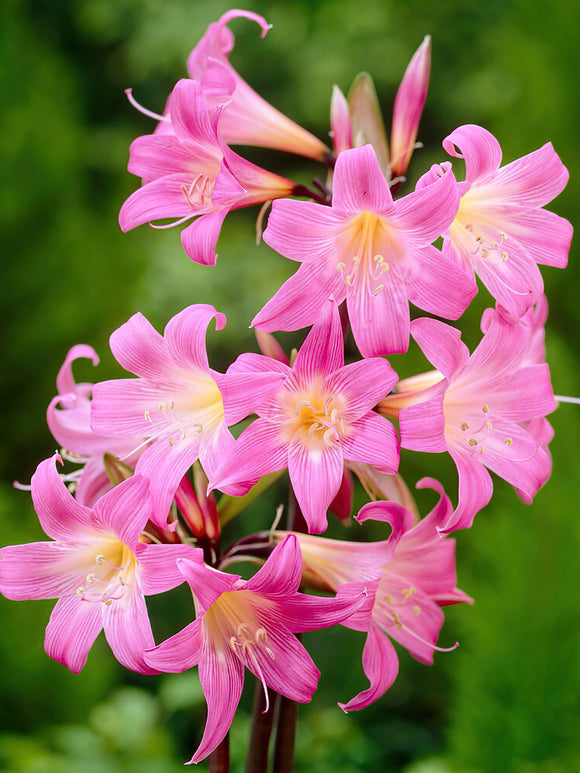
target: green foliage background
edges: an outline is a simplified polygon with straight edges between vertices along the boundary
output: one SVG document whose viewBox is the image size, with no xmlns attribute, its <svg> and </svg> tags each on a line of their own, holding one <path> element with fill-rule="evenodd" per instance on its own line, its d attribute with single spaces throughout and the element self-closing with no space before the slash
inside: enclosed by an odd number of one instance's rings
<svg viewBox="0 0 580 773">
<path fill-rule="evenodd" d="M 131 85 L 140 102 L 160 111 L 171 85 L 185 73 L 185 59 L 209 23 L 229 7 L 225 3 L 196 0 L 4 0 L 0 7 L 0 186 L 3 444 L 0 450 L 0 543 L 7 544 L 43 539 L 26 494 L 12 489 L 11 480 L 27 481 L 40 460 L 55 450 L 44 419 L 57 371 L 68 348 L 79 341 L 93 345 L 103 358 L 97 374 L 79 366 L 79 379 L 94 380 L 120 375 L 106 345 L 109 333 L 139 309 L 160 329 L 186 304 L 208 301 L 228 314 L 229 326 L 209 341 L 212 361 L 218 369 L 254 345 L 248 320 L 295 268 L 264 246 L 253 246 L 255 212 L 235 212 L 224 225 L 216 269 L 192 264 L 181 250 L 178 233 L 139 230 L 123 236 L 116 222 L 119 207 L 138 182 L 125 171 L 130 140 L 151 130 L 151 123 L 128 106 L 122 90 Z M 580 420 L 577 409 L 565 405 L 554 414 L 554 475 L 530 508 L 523 505 L 509 487 L 497 481 L 495 498 L 468 532 L 457 534 L 460 586 L 477 600 L 473 608 L 449 609 L 442 642 L 462 641 L 456 653 L 437 655 L 435 668 L 425 668 L 401 652 L 401 675 L 392 690 L 369 710 L 344 716 L 334 704 L 356 693 L 365 683 L 360 666 L 361 637 L 346 630 L 305 639 L 324 676 L 312 705 L 301 708 L 297 756 L 298 771 L 405 771 L 409 773 L 564 773 L 580 769 L 578 734 L 580 673 L 578 476 Z M 425 145 L 411 163 L 411 180 L 442 157 L 440 140 L 460 123 L 481 123 L 498 136 L 507 162 L 551 140 L 572 174 L 569 186 L 552 208 L 575 222 L 580 203 L 577 5 L 573 0 L 486 0 L 383 0 L 256 0 L 251 7 L 275 25 L 263 42 L 251 22 L 235 22 L 236 48 L 231 60 L 261 95 L 321 137 L 327 136 L 330 87 L 336 82 L 345 92 L 357 71 L 372 72 L 386 117 L 408 59 L 427 33 L 433 38 L 432 82 L 419 137 Z M 100 640 L 81 675 L 75 677 L 43 655 L 42 638 L 52 603 L 0 601 L 0 770 L 53 773 L 179 770 L 197 743 L 205 714 L 196 674 L 146 679 L 120 670 Z M 576 353 L 580 326 L 578 249 L 573 245 L 569 269 L 543 271 L 551 307 L 547 342 L 555 392 L 580 395 Z M 446 460 L 404 454 L 401 468 L 411 484 L 425 473 L 439 476 L 453 492 L 454 472 Z M 250 158 L 306 183 L 319 171 L 305 161 L 251 150 Z M 249 719 L 242 712 L 231 731 L 235 770 L 242 770 Z M 474 343 L 483 298 L 466 314 L 467 340 Z M 170 625 L 170 609 L 155 606 L 163 625 Z M 174 596 L 171 609 L 183 611 L 183 598 Z"/>
</svg>

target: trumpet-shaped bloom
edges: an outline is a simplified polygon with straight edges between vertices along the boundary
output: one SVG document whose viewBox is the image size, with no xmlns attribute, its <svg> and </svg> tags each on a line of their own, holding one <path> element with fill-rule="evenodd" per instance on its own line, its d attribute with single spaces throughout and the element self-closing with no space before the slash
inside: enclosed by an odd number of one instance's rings
<svg viewBox="0 0 580 773">
<path fill-rule="evenodd" d="M 95 351 L 87 345 L 75 345 L 68 353 L 57 377 L 58 394 L 51 400 L 47 410 L 47 422 L 53 436 L 61 446 L 65 457 L 71 461 L 83 465 L 81 469 L 66 476 L 67 479 L 75 484 L 75 498 L 83 505 L 90 506 L 113 485 L 103 464 L 103 456 L 107 453 L 125 457 L 129 466 L 135 466 L 139 452 L 131 456 L 131 451 L 141 444 L 142 438 L 134 437 L 108 437 L 97 434 L 90 428 L 90 412 L 93 383 L 76 383 L 72 371 L 72 365 L 76 359 L 90 359 L 94 365 L 98 365 L 99 359 Z"/>
<path fill-rule="evenodd" d="M 178 561 L 180 571 L 192 588 L 196 609 L 196 619 L 177 634 L 146 653 L 146 660 L 155 669 L 168 672 L 180 672 L 197 665 L 208 708 L 206 727 L 200 744 L 190 762 L 195 764 L 211 753 L 225 736 L 231 724 L 241 695 L 246 667 L 263 683 L 268 708 L 268 687 L 294 701 L 309 702 L 317 686 L 319 672 L 304 647 L 293 634 L 328 627 L 341 622 L 360 607 L 364 599 L 364 592 L 357 592 L 339 599 L 310 596 L 298 592 L 301 579 L 302 560 L 296 538 L 290 534 L 272 553 L 262 568 L 249 580 L 245 581 L 238 575 L 226 574 L 205 566 L 200 558 Z"/>
<path fill-rule="evenodd" d="M 380 358 L 371 358 L 344 366 L 343 337 L 336 303 L 328 300 L 297 355 L 292 368 L 279 361 L 260 355 L 242 354 L 231 368 L 244 373 L 281 373 L 286 379 L 262 401 L 254 401 L 254 410 L 260 417 L 242 432 L 229 456 L 210 479 L 210 485 L 219 488 L 233 483 L 251 485 L 264 475 L 288 467 L 291 483 L 310 532 L 320 533 L 327 528 L 326 511 L 340 489 L 345 461 L 369 463 L 387 474 L 396 472 L 399 460 L 397 435 L 391 423 L 373 411 L 373 407 L 390 391 L 397 378 L 388 362 Z"/>
<path fill-rule="evenodd" d="M 442 143 L 449 155 L 465 159 L 466 179 L 461 185 L 461 198 L 458 211 L 445 239 L 443 253 L 476 273 L 495 299 L 514 316 L 520 317 L 543 294 L 543 282 L 537 263 L 562 268 L 566 266 L 573 228 L 567 220 L 543 208 L 563 190 L 570 175 L 550 143 L 506 166 L 500 167 L 502 155 L 500 146 L 494 136 L 480 126 L 464 125 L 452 132 Z"/>
<path fill-rule="evenodd" d="M 178 218 L 174 225 L 180 225 L 198 217 L 181 232 L 182 244 L 189 257 L 203 264 L 215 264 L 217 242 L 223 221 L 229 211 L 292 193 L 295 187 L 293 182 L 265 170 L 244 159 L 229 148 L 220 135 L 220 120 L 224 113 L 223 104 L 209 109 L 200 83 L 184 79 L 177 83 L 168 101 L 166 118 L 167 128 L 162 131 L 139 137 L 132 144 L 128 170 L 143 179 L 144 185 L 132 194 L 123 205 L 119 215 L 120 228 L 125 231 L 156 219 Z"/>
<path fill-rule="evenodd" d="M 283 114 L 256 93 L 241 77 L 229 62 L 228 57 L 234 46 L 234 37 L 227 24 L 234 19 L 241 17 L 254 21 L 260 26 L 263 38 L 271 27 L 264 18 L 252 12 L 234 9 L 227 12 L 216 22 L 211 24 L 203 37 L 188 58 L 188 71 L 191 78 L 204 83 L 205 93 L 211 101 L 207 73 L 213 62 L 217 61 L 223 65 L 222 72 L 214 71 L 219 77 L 211 77 L 211 89 L 216 92 L 216 101 L 222 101 L 220 91 L 227 87 L 228 82 L 233 82 L 232 92 L 220 126 L 220 133 L 226 143 L 252 145 L 277 149 L 320 160 L 328 153 L 328 148 L 317 138 Z"/>
<path fill-rule="evenodd" d="M 513 485 L 522 499 L 528 504 L 550 475 L 551 463 L 544 436 L 541 440 L 530 428 L 556 407 L 547 363 L 530 361 L 530 331 L 524 324 L 507 322 L 499 313 L 490 309 L 483 317 L 484 336 L 471 357 L 458 331 L 436 320 L 422 318 L 412 323 L 412 334 L 429 360 L 441 374 L 440 380 L 426 390 L 397 395 L 398 406 L 408 403 L 400 410 L 399 418 L 402 446 L 413 450 L 435 452 L 449 452 L 458 468 L 459 478 L 459 495 L 457 508 L 442 529 L 446 531 L 470 526 L 476 513 L 490 501 L 493 486 L 488 468 Z"/>
<path fill-rule="evenodd" d="M 450 258 L 444 256 L 431 244 L 450 224 L 456 213 L 459 198 L 455 179 L 450 171 L 431 184 L 394 202 L 371 145 L 342 152 L 337 160 L 334 176 L 332 208 L 310 202 L 290 200 L 274 202 L 264 237 L 268 244 L 286 257 L 303 264 L 255 317 L 252 324 L 267 331 L 297 329 L 313 323 L 326 299 L 332 295 L 339 304 L 346 299 L 349 318 L 358 348 L 365 357 L 407 351 L 409 335 L 409 301 L 430 312 L 449 318 L 459 317 L 475 293 L 475 282 Z"/>
<path fill-rule="evenodd" d="M 404 75 L 395 100 L 390 141 L 391 145 L 391 172 L 394 177 L 405 174 L 415 147 L 415 142 L 428 90 L 430 72 L 431 42 L 430 36 L 426 36 L 411 60 Z"/>
<path fill-rule="evenodd" d="M 387 540 L 379 542 L 350 542 L 297 534 L 302 553 L 305 580 L 326 588 L 350 595 L 358 588 L 365 588 L 368 594 L 364 604 L 342 625 L 368 633 L 362 657 L 364 671 L 371 685 L 341 707 L 346 711 L 364 708 L 382 696 L 396 678 L 398 671 L 398 659 L 391 638 L 409 650 L 412 656 L 421 662 L 431 664 L 444 617 L 440 606 L 472 601 L 456 585 L 454 540 L 441 538 L 437 529 L 447 521 L 453 509 L 439 482 L 425 478 L 417 486 L 434 488 L 440 495 L 440 500 L 432 511 L 421 522 L 406 508 L 394 502 L 377 501 L 363 507 L 356 519 L 360 523 L 370 519 L 385 522 L 391 526 L 391 534 Z M 284 532 L 275 532 L 278 540 L 284 536 Z"/>
<path fill-rule="evenodd" d="M 169 322 L 162 337 L 139 312 L 112 334 L 110 342 L 113 353 L 122 366 L 140 378 L 122 379 L 98 383 L 94 386 L 92 409 L 92 426 L 96 432 L 117 436 L 139 435 L 146 446 L 137 463 L 135 471 L 149 478 L 154 505 L 155 523 L 165 528 L 171 502 L 182 477 L 198 458 L 208 475 L 213 475 L 218 463 L 232 448 L 234 440 L 227 427 L 238 422 L 247 415 L 240 411 L 241 403 L 246 409 L 248 390 L 254 395 L 266 391 L 281 380 L 280 374 L 253 376 L 220 374 L 209 367 L 205 345 L 206 330 L 211 320 L 215 318 L 218 331 L 225 325 L 225 316 L 206 303 L 185 308 Z"/>
<path fill-rule="evenodd" d="M 154 645 L 144 597 L 170 590 L 183 582 L 175 560 L 195 555 L 196 551 L 188 545 L 145 544 L 140 539 L 151 514 L 151 501 L 146 480 L 138 475 L 128 479 L 101 497 L 91 509 L 80 504 L 72 497 L 57 472 L 54 458 L 40 463 L 32 479 L 32 499 L 43 529 L 53 541 L 4 547 L 0 551 L 0 592 L 8 598 L 17 600 L 59 598 L 46 629 L 45 648 L 48 655 L 77 673 L 84 667 L 89 650 L 102 629 L 116 658 L 126 667 L 141 673 L 157 673 L 143 658 L 143 651 Z"/>
</svg>

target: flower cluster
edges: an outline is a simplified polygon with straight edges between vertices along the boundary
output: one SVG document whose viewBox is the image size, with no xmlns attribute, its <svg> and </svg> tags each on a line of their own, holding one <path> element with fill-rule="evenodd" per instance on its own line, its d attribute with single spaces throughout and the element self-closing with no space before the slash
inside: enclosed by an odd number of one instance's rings
<svg viewBox="0 0 580 773">
<path fill-rule="evenodd" d="M 279 254 L 301 265 L 252 319 L 262 353 L 243 352 L 223 373 L 211 368 L 205 344 L 209 325 L 223 329 L 225 315 L 202 302 L 178 312 L 160 335 L 140 312 L 111 334 L 110 345 L 117 362 L 132 376 L 93 384 L 75 382 L 72 369 L 77 358 L 99 359 L 90 346 L 73 346 L 63 365 L 47 413 L 48 426 L 74 470 L 60 473 L 61 455 L 42 461 L 31 481 L 31 495 L 48 541 L 0 549 L 0 592 L 10 599 L 58 598 L 46 631 L 46 652 L 77 673 L 102 628 L 116 659 L 138 673 L 180 672 L 197 665 L 208 711 L 205 731 L 191 763 L 209 756 L 225 738 L 237 708 L 246 668 L 257 678 L 269 706 L 269 689 L 292 701 L 309 702 L 320 674 L 297 634 L 340 624 L 366 634 L 361 663 L 370 686 L 340 706 L 346 711 L 362 709 L 380 697 L 398 676 L 394 639 L 422 663 L 433 663 L 445 605 L 472 602 L 456 585 L 454 530 L 468 527 L 492 496 L 492 472 L 509 483 L 526 503 L 549 478 L 551 428 L 545 416 L 556 408 L 542 342 L 547 310 L 538 264 L 565 267 L 572 233 L 571 223 L 544 208 L 565 186 L 569 174 L 550 144 L 502 167 L 499 142 L 483 127 L 464 124 L 442 141 L 446 157 L 425 173 L 407 195 L 397 195 L 413 151 L 429 81 L 431 39 L 426 37 L 408 66 L 395 100 L 389 148 L 368 75 L 358 77 L 347 99 L 335 86 L 331 104 L 332 149 L 262 99 L 228 63 L 235 40 L 227 24 L 240 16 L 256 23 L 264 36 L 270 27 L 258 14 L 233 9 L 211 26 L 188 58 L 188 76 L 175 85 L 152 133 L 133 141 L 128 169 L 143 182 L 120 209 L 122 230 L 170 218 L 158 227 L 181 226 L 184 251 L 197 262 L 214 265 L 221 224 L 232 209 L 273 201 L 263 239 Z M 290 494 L 286 529 L 250 534 L 227 546 L 221 528 L 287 470 Z M 401 449 L 450 455 L 458 470 L 458 495 L 450 499 L 437 481 L 425 477 L 416 486 L 435 490 L 439 501 L 424 519 L 399 471 Z M 327 166 L 327 184 L 310 188 L 252 164 L 230 146 L 255 145 L 301 155 Z M 192 591 L 195 617 L 167 641 L 155 642 L 144 597 L 187 583 Z M 481 343 L 470 353 L 458 328 L 433 317 L 411 318 L 410 304 L 443 320 L 459 320 L 478 290 L 477 276 L 495 302 L 481 317 Z M 326 537 L 328 510 L 339 516 L 347 532 L 355 522 L 383 521 L 391 531 L 381 542 Z M 413 338 L 435 370 L 400 380 L 386 357 L 406 352 Z M 298 350 L 288 358 L 271 333 L 309 328 Z M 261 566 L 248 580 L 228 569 L 241 560 Z M 352 511 L 354 484 L 361 485 L 370 500 L 356 515 Z M 345 338 L 350 332 L 361 356 L 345 363 Z"/>
</svg>

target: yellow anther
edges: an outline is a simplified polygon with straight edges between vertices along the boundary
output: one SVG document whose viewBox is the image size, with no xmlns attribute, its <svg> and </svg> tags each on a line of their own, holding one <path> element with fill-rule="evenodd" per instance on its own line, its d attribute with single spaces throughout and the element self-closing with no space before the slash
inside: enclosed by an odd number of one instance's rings
<svg viewBox="0 0 580 773">
<path fill-rule="evenodd" d="M 109 606 L 113 603 L 111 599 L 104 599 L 103 602 L 105 605 Z"/>
<path fill-rule="evenodd" d="M 398 614 L 396 612 L 392 612 L 393 620 L 394 618 L 395 627 L 398 629 L 402 629 L 403 625 Z"/>
<path fill-rule="evenodd" d="M 484 413 L 488 413 L 489 411 L 489 407 L 487 405 L 483 405 L 482 409 Z"/>
<path fill-rule="evenodd" d="M 412 611 L 415 616 L 417 616 L 420 614 L 421 610 L 419 606 L 415 605 L 412 607 Z"/>
<path fill-rule="evenodd" d="M 481 251 L 481 257 L 485 259 L 486 258 L 488 257 L 489 253 L 489 251 L 488 250 L 483 248 Z"/>
<path fill-rule="evenodd" d="M 151 422 L 150 413 L 147 409 L 144 413 L 144 417 L 147 422 Z"/>
<path fill-rule="evenodd" d="M 275 655 L 272 650 L 268 647 L 267 646 L 264 648 L 266 652 L 272 660 L 275 660 Z"/>
<path fill-rule="evenodd" d="M 86 581 L 88 584 L 92 584 L 94 582 L 95 578 L 95 574 L 93 573 L 89 573 L 86 577 Z"/>
<path fill-rule="evenodd" d="M 346 264 L 342 262 L 339 262 L 337 265 L 337 271 L 341 272 L 346 268 Z"/>
<path fill-rule="evenodd" d="M 509 437 L 507 438 L 505 438 L 504 442 L 506 446 L 511 446 L 513 443 L 513 439 Z"/>
<path fill-rule="evenodd" d="M 464 421 L 461 425 L 461 430 L 464 431 L 468 430 L 469 429 L 469 425 L 465 422 Z"/>
<path fill-rule="evenodd" d="M 470 438 L 468 442 L 469 444 L 469 446 L 473 447 L 477 445 L 478 445 L 478 441 L 474 438 Z"/>
<path fill-rule="evenodd" d="M 80 597 L 81 598 L 83 597 L 85 592 L 85 588 L 81 586 L 76 590 L 76 595 Z"/>
<path fill-rule="evenodd" d="M 385 601 L 389 604 L 391 604 L 393 603 L 393 599 L 391 595 L 389 594 L 388 594 L 384 596 Z"/>
<path fill-rule="evenodd" d="M 267 632 L 265 628 L 261 627 L 256 630 L 256 631 L 254 635 L 254 639 L 257 643 L 261 640 L 262 641 L 266 641 L 267 639 Z"/>
<path fill-rule="evenodd" d="M 486 426 L 489 431 L 492 431 L 493 427 L 492 428 L 492 423 L 490 421 L 486 421 Z"/>
<path fill-rule="evenodd" d="M 390 269 L 390 265 L 388 263 L 384 262 L 381 264 L 383 272 L 387 273 Z"/>
<path fill-rule="evenodd" d="M 98 564 L 100 564 L 105 560 L 105 556 L 102 554 L 98 554 L 95 558 L 95 562 Z"/>
<path fill-rule="evenodd" d="M 408 588 L 402 588 L 401 593 L 405 598 L 409 598 L 417 592 L 416 588 L 412 586 Z"/>
<path fill-rule="evenodd" d="M 506 251 L 502 251 L 502 259 L 504 262 L 508 260 L 508 254 Z"/>
</svg>

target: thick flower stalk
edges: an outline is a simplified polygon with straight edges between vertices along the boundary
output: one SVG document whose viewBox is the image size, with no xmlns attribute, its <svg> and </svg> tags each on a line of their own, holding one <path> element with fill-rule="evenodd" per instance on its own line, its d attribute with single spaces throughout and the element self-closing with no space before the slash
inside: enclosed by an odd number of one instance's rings
<svg viewBox="0 0 580 773">
<path fill-rule="evenodd" d="M 222 15 L 218 21 L 211 24 L 203 37 L 189 56 L 187 64 L 190 77 L 203 84 L 208 100 L 212 101 L 212 92 L 216 92 L 215 102 L 222 101 L 221 92 L 230 81 L 234 83 L 220 127 L 221 135 L 226 143 L 261 146 L 297 154 L 323 161 L 329 150 L 324 143 L 283 114 L 256 93 L 241 77 L 231 65 L 228 58 L 234 46 L 234 37 L 228 25 L 235 18 L 246 18 L 255 22 L 260 26 L 263 38 L 271 27 L 262 16 L 248 11 L 233 9 Z M 223 65 L 221 73 L 216 77 L 208 78 L 208 70 L 216 61 Z"/>
<path fill-rule="evenodd" d="M 412 656 L 423 663 L 432 664 L 437 641 L 444 617 L 440 607 L 457 603 L 472 602 L 470 598 L 456 587 L 455 556 L 455 540 L 441 538 L 438 529 L 449 520 L 453 508 L 442 487 L 436 480 L 425 478 L 417 486 L 434 488 L 440 495 L 439 502 L 425 518 L 419 521 L 410 510 L 394 502 L 378 501 L 365 505 L 355 519 L 360 523 L 369 520 L 383 521 L 391 526 L 391 536 L 382 542 L 353 542 L 296 534 L 302 550 L 305 580 L 338 592 L 339 598 L 344 591 L 350 595 L 358 588 L 365 588 L 368 596 L 362 608 L 342 624 L 367 633 L 362 659 L 364 671 L 371 685 L 345 704 L 338 704 L 346 711 L 362 709 L 381 697 L 394 681 L 398 672 L 398 659 L 391 638 L 408 649 Z M 275 532 L 275 539 L 283 539 L 285 532 Z"/>
<path fill-rule="evenodd" d="M 474 281 L 451 258 L 444 256 L 431 244 L 451 223 L 457 211 L 459 195 L 453 174 L 448 172 L 432 184 L 393 201 L 387 181 L 380 169 L 373 148 L 369 145 L 344 151 L 337 159 L 333 181 L 332 206 L 292 200 L 274 202 L 263 240 L 286 257 L 303 264 L 254 318 L 252 325 L 267 331 L 294 330 L 314 323 L 324 302 L 332 295 L 339 304 L 346 299 L 349 318 L 356 343 L 363 356 L 368 357 L 407 351 L 409 336 L 409 301 L 429 312 L 452 319 L 460 316 L 476 292 Z"/>
<path fill-rule="evenodd" d="M 345 461 L 368 463 L 387 473 L 397 472 L 399 458 L 397 437 L 393 425 L 374 411 L 374 406 L 394 387 L 397 377 L 388 362 L 380 358 L 372 358 L 344 365 L 343 337 L 336 302 L 328 301 L 324 306 L 291 367 L 271 358 L 252 354 L 241 355 L 230 370 L 256 376 L 262 373 L 280 374 L 285 378 L 274 391 L 263 399 L 252 401 L 258 417 L 239 437 L 229 455 L 210 480 L 210 485 L 218 489 L 233 484 L 246 484 L 246 489 L 264 475 L 287 467 L 294 492 L 311 534 L 323 532 L 327 526 L 326 512 L 341 487 Z"/>
<path fill-rule="evenodd" d="M 489 502 L 493 488 L 489 469 L 513 485 L 523 500 L 529 503 L 550 475 L 551 461 L 547 448 L 529 428 L 556 408 L 547 363 L 525 361 L 530 352 L 530 331 L 524 324 L 508 322 L 497 312 L 488 309 L 483 319 L 484 335 L 471 357 L 457 330 L 436 320 L 422 318 L 412 322 L 412 334 L 427 358 L 440 372 L 432 374 L 434 383 L 426 389 L 400 393 L 381 402 L 380 411 L 392 415 L 388 405 L 393 402 L 398 410 L 402 446 L 410 450 L 433 452 L 449 452 L 457 467 L 459 475 L 459 494 L 457 508 L 442 528 L 443 532 L 471 526 L 475 514 Z"/>
<path fill-rule="evenodd" d="M 135 470 L 149 479 L 153 501 L 155 523 L 162 528 L 166 527 L 169 509 L 179 483 L 192 464 L 199 459 L 207 475 L 214 476 L 218 463 L 232 450 L 234 441 L 228 427 L 245 418 L 252 409 L 246 396 L 265 394 L 283 378 L 280 374 L 254 376 L 237 374 L 229 375 L 220 374 L 209 367 L 205 344 L 206 329 L 213 318 L 219 331 L 225 324 L 225 316 L 206 304 L 198 304 L 187 308 L 170 320 L 162 337 L 139 312 L 112 334 L 110 341 L 112 351 L 119 363 L 127 370 L 137 375 L 138 379 L 120 379 L 97 383 L 94 387 L 91 411 L 93 429 L 97 432 L 113 436 L 141 436 L 143 449 Z"/>
<path fill-rule="evenodd" d="M 502 152 L 499 143 L 491 133 L 478 125 L 465 125 L 456 129 L 442 143 L 449 155 L 465 160 L 466 180 L 460 184 L 461 196 L 458 212 L 445 237 L 443 253 L 477 274 L 496 301 L 514 316 L 519 317 L 543 295 L 543 282 L 537 263 L 562 268 L 566 267 L 573 229 L 570 222 L 543 207 L 562 192 L 568 180 L 569 173 L 550 143 L 523 157 L 501 167 Z M 432 171 L 426 177 L 430 182 L 433 178 Z"/>
<path fill-rule="evenodd" d="M 215 264 L 217 242 L 223 221 L 229 211 L 291 194 L 296 186 L 293 182 L 252 164 L 230 149 L 221 135 L 221 120 L 224 114 L 224 104 L 210 108 L 206 102 L 201 84 L 184 78 L 176 84 L 168 101 L 167 116 L 162 120 L 168 125 L 163 131 L 139 137 L 131 145 L 129 171 L 143 179 L 143 186 L 132 194 L 122 206 L 119 216 L 120 227 L 126 231 L 153 220 L 175 218 L 174 226 L 189 223 L 181 233 L 182 244 L 189 257 L 203 264 Z"/>
<path fill-rule="evenodd" d="M 364 600 L 364 590 L 358 590 L 339 599 L 310 596 L 298 592 L 302 574 L 302 561 L 297 539 L 290 534 L 272 553 L 261 569 L 249 580 L 244 580 L 238 575 L 223 573 L 205 566 L 198 552 L 195 558 L 177 561 L 179 568 L 192 590 L 196 608 L 196 619 L 172 637 L 146 653 L 146 660 L 151 667 L 166 672 L 181 672 L 197 665 L 208 709 L 206 725 L 200 745 L 189 762 L 197 763 L 211 753 L 223 739 L 231 724 L 241 695 L 246 667 L 262 682 L 266 696 L 266 710 L 268 710 L 268 687 L 296 702 L 309 702 L 316 688 L 320 673 L 305 649 L 294 634 L 331 626 L 341 622 L 358 609 Z"/>
<path fill-rule="evenodd" d="M 0 592 L 11 600 L 59 598 L 46 629 L 45 648 L 48 655 L 77 673 L 83 668 L 92 644 L 102 629 L 116 658 L 127 668 L 142 673 L 158 673 L 142 659 L 144 650 L 153 646 L 154 642 L 144 597 L 165 592 L 181 584 L 184 578 L 178 570 L 176 559 L 189 557 L 196 552 L 190 546 L 149 544 L 142 535 L 153 512 L 147 479 L 137 475 L 120 484 L 97 501 L 93 508 L 84 507 L 72 497 L 57 472 L 54 459 L 47 459 L 38 466 L 31 483 L 34 506 L 44 531 L 53 541 L 4 547 L 0 551 Z"/>
</svg>

